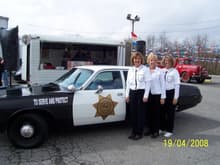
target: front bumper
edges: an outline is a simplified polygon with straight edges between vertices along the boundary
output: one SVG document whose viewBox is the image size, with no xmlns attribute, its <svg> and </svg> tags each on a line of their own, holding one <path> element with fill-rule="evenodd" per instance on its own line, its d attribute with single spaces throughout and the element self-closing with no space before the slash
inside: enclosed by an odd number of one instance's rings
<svg viewBox="0 0 220 165">
<path fill-rule="evenodd" d="M 200 75 L 193 74 L 192 77 L 192 79 L 199 79 L 197 78 L 204 79 L 212 79 L 212 77 L 208 75 L 204 74 Z"/>
</svg>

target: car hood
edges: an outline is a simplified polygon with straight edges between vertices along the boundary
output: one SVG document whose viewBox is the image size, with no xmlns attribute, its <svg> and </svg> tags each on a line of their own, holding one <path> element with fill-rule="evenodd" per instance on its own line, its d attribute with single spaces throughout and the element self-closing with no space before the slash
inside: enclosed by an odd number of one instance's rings
<svg viewBox="0 0 220 165">
<path fill-rule="evenodd" d="M 55 93 L 60 92 L 69 93 L 71 92 L 64 88 L 62 88 L 57 84 L 53 83 L 49 83 L 44 85 L 40 85 L 26 86 L 28 85 L 20 86 L 14 86 L 7 89 L 6 88 L 0 89 L 0 98 L 12 97 L 23 96 L 27 96 L 42 95 L 50 93 Z"/>
</svg>

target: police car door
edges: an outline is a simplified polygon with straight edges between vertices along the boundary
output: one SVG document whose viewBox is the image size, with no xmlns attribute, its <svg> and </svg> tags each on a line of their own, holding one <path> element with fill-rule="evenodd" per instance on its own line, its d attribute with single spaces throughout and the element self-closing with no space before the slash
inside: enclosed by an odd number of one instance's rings
<svg viewBox="0 0 220 165">
<path fill-rule="evenodd" d="M 125 120 L 126 107 L 125 102 L 125 90 L 124 88 L 125 84 L 123 83 L 122 74 L 120 71 L 116 71 L 110 70 L 112 71 L 105 71 L 99 72 L 85 88 L 84 90 L 77 91 L 74 96 L 73 107 L 73 121 L 74 125 L 84 125 L 89 124 L 104 123 Z"/>
</svg>

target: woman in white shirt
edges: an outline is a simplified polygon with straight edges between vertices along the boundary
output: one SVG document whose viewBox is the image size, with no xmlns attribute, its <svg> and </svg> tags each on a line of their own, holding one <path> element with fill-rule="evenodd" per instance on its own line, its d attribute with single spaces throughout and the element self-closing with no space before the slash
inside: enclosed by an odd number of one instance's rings
<svg viewBox="0 0 220 165">
<path fill-rule="evenodd" d="M 158 58 L 156 54 L 150 53 L 147 58 L 147 62 L 149 65 L 149 67 L 152 79 L 151 82 L 151 86 L 149 95 L 148 99 L 147 108 L 147 118 L 149 126 L 149 131 L 144 134 L 146 136 L 151 135 L 152 138 L 155 138 L 159 136 L 160 118 L 160 114 L 161 104 L 164 104 L 165 98 L 166 97 L 165 92 L 165 85 L 164 74 L 162 70 L 163 69 L 158 68 L 157 65 Z"/>
<path fill-rule="evenodd" d="M 133 52 L 131 58 L 131 62 L 133 66 L 129 69 L 127 77 L 126 86 L 126 102 L 129 103 L 129 110 L 132 127 L 132 131 L 130 136 L 128 138 L 133 140 L 137 140 L 142 138 L 143 134 L 145 119 L 145 104 L 148 100 L 148 97 L 150 88 L 150 84 L 151 76 L 149 70 L 144 64 L 144 59 L 143 55 L 139 52 Z"/>
<path fill-rule="evenodd" d="M 165 132 L 164 136 L 167 137 L 171 137 L 173 134 L 174 125 L 175 111 L 175 107 L 178 101 L 179 96 L 180 80 L 180 76 L 178 72 L 175 68 L 175 59 L 171 56 L 173 55 L 165 55 L 162 61 L 162 65 L 163 65 L 166 67 L 162 70 L 164 70 L 165 76 L 166 96 L 165 103 L 161 111 L 161 119 L 160 124 L 161 122 L 160 128 L 162 132 Z"/>
</svg>

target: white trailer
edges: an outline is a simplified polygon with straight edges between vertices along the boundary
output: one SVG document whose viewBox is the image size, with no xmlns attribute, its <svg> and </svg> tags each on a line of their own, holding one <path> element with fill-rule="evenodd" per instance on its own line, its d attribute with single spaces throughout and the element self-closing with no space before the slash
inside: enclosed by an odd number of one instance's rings
<svg viewBox="0 0 220 165">
<path fill-rule="evenodd" d="M 95 65 L 125 65 L 125 46 L 124 42 L 104 39 L 84 38 L 76 36 L 62 36 L 24 35 L 20 44 L 21 70 L 21 76 L 22 80 L 26 81 L 30 84 L 43 84 L 54 81 L 60 76 L 76 65 L 92 64 Z"/>
</svg>

